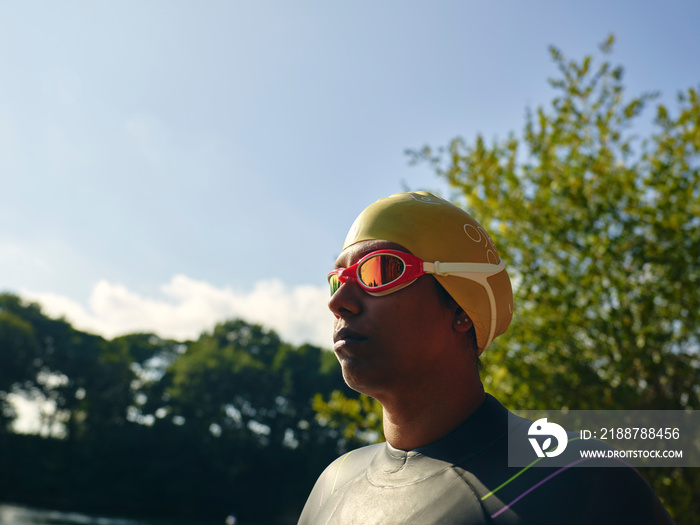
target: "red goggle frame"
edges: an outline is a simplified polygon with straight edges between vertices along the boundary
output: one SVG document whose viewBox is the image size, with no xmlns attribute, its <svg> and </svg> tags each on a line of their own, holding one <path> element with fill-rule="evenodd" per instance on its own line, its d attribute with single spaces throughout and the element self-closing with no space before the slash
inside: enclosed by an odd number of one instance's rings
<svg viewBox="0 0 700 525">
<path fill-rule="evenodd" d="M 391 250 L 379 250 L 370 253 L 361 258 L 358 262 L 349 267 L 342 269 L 335 269 L 328 274 L 328 279 L 331 289 L 331 296 L 349 279 L 355 280 L 362 289 L 371 295 L 379 296 L 391 293 L 409 284 L 425 273 L 422 260 L 412 254 Z"/>
</svg>

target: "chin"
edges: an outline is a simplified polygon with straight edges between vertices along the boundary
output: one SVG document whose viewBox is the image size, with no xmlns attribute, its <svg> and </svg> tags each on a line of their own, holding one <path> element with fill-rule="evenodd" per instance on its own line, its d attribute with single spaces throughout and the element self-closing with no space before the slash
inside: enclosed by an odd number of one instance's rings
<svg viewBox="0 0 700 525">
<path fill-rule="evenodd" d="M 378 399 L 381 389 L 376 386 L 382 382 L 373 377 L 368 374 L 362 374 L 357 370 L 353 370 L 349 367 L 343 367 L 343 379 L 348 387 L 357 392 Z"/>
<path fill-rule="evenodd" d="M 343 366 L 343 378 L 347 386 L 352 389 L 358 392 L 363 393 L 362 383 L 356 375 L 348 371 Z"/>
<path fill-rule="evenodd" d="M 348 387 L 360 393 L 370 395 L 368 391 L 370 390 L 368 383 L 368 378 L 364 377 L 364 376 L 353 361 L 352 359 L 347 359 L 341 362 L 342 372 L 343 378 Z"/>
</svg>

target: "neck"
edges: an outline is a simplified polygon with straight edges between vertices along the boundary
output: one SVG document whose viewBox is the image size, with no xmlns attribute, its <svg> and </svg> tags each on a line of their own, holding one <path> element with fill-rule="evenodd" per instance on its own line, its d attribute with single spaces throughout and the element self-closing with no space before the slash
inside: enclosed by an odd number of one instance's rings
<svg viewBox="0 0 700 525">
<path fill-rule="evenodd" d="M 485 393 L 477 373 L 476 379 L 462 380 L 460 388 L 452 389 L 448 392 L 441 392 L 439 387 L 432 392 L 421 391 L 411 399 L 386 399 L 382 401 L 384 417 L 384 432 L 387 442 L 394 447 L 403 450 L 410 450 L 428 445 L 447 435 L 462 423 L 481 406 L 485 399 Z"/>
</svg>

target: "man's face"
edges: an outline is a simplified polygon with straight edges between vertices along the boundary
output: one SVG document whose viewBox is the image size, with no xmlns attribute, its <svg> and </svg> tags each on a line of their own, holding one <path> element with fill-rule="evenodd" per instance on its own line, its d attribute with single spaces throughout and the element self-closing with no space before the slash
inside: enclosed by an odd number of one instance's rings
<svg viewBox="0 0 700 525">
<path fill-rule="evenodd" d="M 348 279 L 329 300 L 329 307 L 336 317 L 334 325 L 334 350 L 341 365 L 345 381 L 351 388 L 374 397 L 381 402 L 383 396 L 396 394 L 405 389 L 412 390 L 427 386 L 441 374 L 450 355 L 446 351 L 454 320 L 454 313 L 440 301 L 432 276 L 424 275 L 405 288 L 384 296 L 372 296 L 362 290 L 354 280 Z M 372 240 L 356 243 L 343 251 L 336 261 L 336 268 L 347 268 L 369 253 L 380 249 L 407 250 L 394 242 Z"/>
</svg>

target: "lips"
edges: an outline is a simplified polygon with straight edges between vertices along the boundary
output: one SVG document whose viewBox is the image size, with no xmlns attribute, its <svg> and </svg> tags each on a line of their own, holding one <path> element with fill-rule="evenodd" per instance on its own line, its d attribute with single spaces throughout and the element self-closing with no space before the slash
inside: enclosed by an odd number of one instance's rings
<svg viewBox="0 0 700 525">
<path fill-rule="evenodd" d="M 352 330 L 348 328 L 342 328 L 344 329 L 337 330 L 334 334 L 333 341 L 334 339 L 334 348 L 338 348 L 342 346 L 352 345 L 361 343 L 367 340 L 368 338 L 362 334 L 358 332 Z"/>
</svg>

